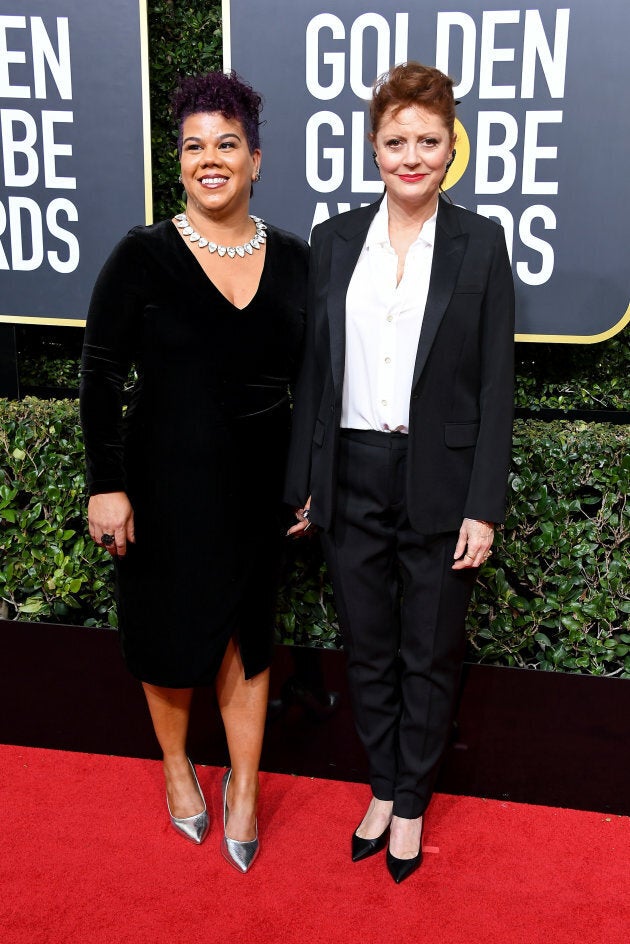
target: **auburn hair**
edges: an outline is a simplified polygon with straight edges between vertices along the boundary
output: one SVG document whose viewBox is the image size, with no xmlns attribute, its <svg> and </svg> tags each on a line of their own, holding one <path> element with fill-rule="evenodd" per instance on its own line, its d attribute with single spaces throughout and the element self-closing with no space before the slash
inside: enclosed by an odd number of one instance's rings
<svg viewBox="0 0 630 944">
<path fill-rule="evenodd" d="M 391 110 L 393 115 L 406 107 L 415 106 L 423 107 L 439 115 L 448 129 L 453 135 L 455 118 L 455 101 L 453 91 L 453 80 L 438 69 L 412 61 L 395 66 L 377 78 L 373 87 L 373 95 L 370 105 L 370 117 L 372 134 L 377 132 L 386 111 Z"/>
</svg>

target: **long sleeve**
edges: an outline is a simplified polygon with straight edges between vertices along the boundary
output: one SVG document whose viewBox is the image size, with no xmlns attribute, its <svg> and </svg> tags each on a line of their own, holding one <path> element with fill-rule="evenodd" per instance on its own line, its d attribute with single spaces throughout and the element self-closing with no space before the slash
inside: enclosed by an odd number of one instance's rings
<svg viewBox="0 0 630 944">
<path fill-rule="evenodd" d="M 499 523 L 504 520 L 507 487 L 512 438 L 514 370 L 514 329 L 515 311 L 513 279 L 503 231 L 497 227 L 497 236 L 483 304 L 480 344 L 480 364 L 479 429 L 464 516 Z"/>
<path fill-rule="evenodd" d="M 90 494 L 126 490 L 123 433 L 123 389 L 131 364 L 137 353 L 142 307 L 139 283 L 143 266 L 133 234 L 129 234 L 117 245 L 98 276 L 92 296 L 87 321 L 81 364 L 80 411 L 86 455 L 88 487 Z"/>
<path fill-rule="evenodd" d="M 324 365 L 318 362 L 317 354 L 319 347 L 316 329 L 316 295 L 318 288 L 319 259 L 322 252 L 317 228 L 313 231 L 309 263 L 307 301 L 306 342 L 304 346 L 302 364 L 295 390 L 292 423 L 292 431 L 289 452 L 284 497 L 285 502 L 294 507 L 304 504 L 309 495 L 311 452 L 314 429 L 322 395 L 323 385 L 326 373 Z"/>
</svg>

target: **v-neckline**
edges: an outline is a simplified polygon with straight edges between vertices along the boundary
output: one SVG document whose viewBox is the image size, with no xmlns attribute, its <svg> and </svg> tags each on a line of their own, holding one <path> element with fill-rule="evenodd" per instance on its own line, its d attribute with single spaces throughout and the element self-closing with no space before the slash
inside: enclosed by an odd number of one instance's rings
<svg viewBox="0 0 630 944">
<path fill-rule="evenodd" d="M 254 302 L 258 296 L 266 274 L 269 249 L 268 242 L 265 243 L 263 266 L 260 275 L 255 292 L 245 306 L 239 307 L 232 302 L 219 288 L 206 272 L 192 250 L 187 247 L 183 238 L 172 220 L 168 220 L 169 223 L 173 230 L 173 233 L 179 243 L 186 256 L 189 256 L 194 267 L 200 274 L 206 283 L 210 285 L 221 298 L 236 311 L 240 313 L 246 311 Z"/>
</svg>

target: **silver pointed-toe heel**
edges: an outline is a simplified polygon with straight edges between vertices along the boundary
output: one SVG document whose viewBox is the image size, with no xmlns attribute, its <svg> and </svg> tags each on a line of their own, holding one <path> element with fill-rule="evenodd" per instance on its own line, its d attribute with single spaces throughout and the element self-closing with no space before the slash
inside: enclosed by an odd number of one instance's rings
<svg viewBox="0 0 630 944">
<path fill-rule="evenodd" d="M 179 832 L 187 839 L 197 844 L 201 844 L 206 837 L 209 827 L 209 820 L 204 796 L 199 784 L 194 766 L 189 757 L 188 759 L 197 788 L 204 805 L 203 812 L 187 817 L 175 817 L 171 812 L 167 792 L 167 806 L 171 822 L 174 828 Z"/>
<path fill-rule="evenodd" d="M 224 832 L 221 848 L 224 858 L 235 868 L 244 874 L 250 869 L 258 854 L 259 850 L 258 828 L 256 820 L 256 836 L 254 840 L 248 841 L 240 841 L 228 838 L 226 832 L 228 814 L 227 807 L 227 791 L 232 772 L 229 768 L 225 774 L 222 781 Z"/>
</svg>

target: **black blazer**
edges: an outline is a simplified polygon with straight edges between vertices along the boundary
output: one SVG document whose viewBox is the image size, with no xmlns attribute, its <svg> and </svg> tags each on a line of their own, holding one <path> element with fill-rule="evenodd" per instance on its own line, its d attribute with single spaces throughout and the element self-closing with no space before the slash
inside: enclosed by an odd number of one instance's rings
<svg viewBox="0 0 630 944">
<path fill-rule="evenodd" d="M 407 509 L 412 527 L 424 534 L 458 530 L 464 517 L 497 522 L 503 521 L 511 443 L 513 408 L 514 285 L 502 227 L 490 220 L 440 199 L 439 203 L 431 278 L 417 353 L 411 393 L 408 454 Z M 371 206 L 341 214 L 317 226 L 312 233 L 304 361 L 296 391 L 285 500 L 299 508 L 312 493 L 311 519 L 326 531 L 333 525 L 337 459 L 345 359 L 345 310 L 347 289 L 379 201 Z"/>
</svg>

